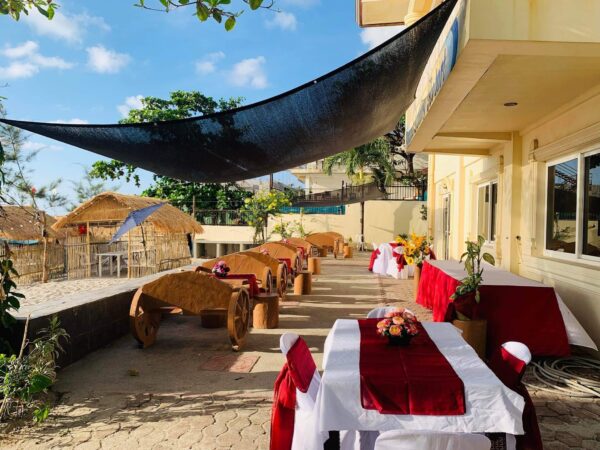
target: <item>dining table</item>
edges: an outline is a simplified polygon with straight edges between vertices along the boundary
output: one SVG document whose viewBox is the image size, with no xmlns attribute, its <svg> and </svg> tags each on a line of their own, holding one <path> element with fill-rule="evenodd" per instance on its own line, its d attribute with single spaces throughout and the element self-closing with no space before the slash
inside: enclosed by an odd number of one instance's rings
<svg viewBox="0 0 600 450">
<path fill-rule="evenodd" d="M 368 347 L 365 343 L 364 326 L 376 326 L 377 319 L 366 320 L 338 319 L 330 331 L 324 344 L 323 373 L 316 401 L 313 418 L 316 431 L 314 444 L 306 447 L 318 449 L 330 431 L 384 432 L 394 430 L 426 432 L 430 431 L 468 433 L 505 433 L 509 435 L 524 434 L 522 418 L 524 403 L 523 397 L 505 386 L 463 339 L 459 330 L 450 323 L 421 322 L 422 332 L 426 334 L 434 352 L 440 353 L 435 357 L 418 348 L 411 349 L 412 342 L 406 347 L 389 350 L 375 346 L 388 346 L 387 339 L 381 338 L 379 343 L 371 339 Z M 387 380 L 392 380 L 400 390 L 400 397 L 409 409 L 401 413 L 383 408 L 374 408 L 365 401 L 365 387 L 374 384 L 379 373 L 388 373 Z M 414 360 L 407 365 L 407 358 L 402 361 L 404 368 L 389 364 L 404 352 Z M 380 350 L 396 357 L 378 359 L 371 356 L 372 350 Z M 445 392 L 453 390 L 457 395 L 457 401 Z M 446 375 L 440 375 L 443 364 L 447 364 Z"/>
<path fill-rule="evenodd" d="M 484 262 L 482 282 L 479 289 L 481 298 L 478 308 L 482 317 L 487 320 L 487 352 L 492 352 L 506 341 L 517 341 L 526 344 L 534 356 L 551 356 L 555 357 L 568 356 L 570 352 L 570 345 L 577 345 L 597 350 L 597 346 L 552 286 L 548 286 L 538 281 L 523 277 Z M 435 322 L 450 320 L 447 314 L 448 309 L 452 301 L 451 297 L 460 282 L 467 274 L 462 263 L 452 260 L 428 260 L 423 263 L 417 298 L 417 303 L 431 310 Z"/>
</svg>

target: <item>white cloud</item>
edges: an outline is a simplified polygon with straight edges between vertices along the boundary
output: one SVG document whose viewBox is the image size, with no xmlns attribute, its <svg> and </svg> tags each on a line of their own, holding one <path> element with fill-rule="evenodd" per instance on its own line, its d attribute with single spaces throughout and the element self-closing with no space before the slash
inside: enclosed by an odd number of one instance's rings
<svg viewBox="0 0 600 450">
<path fill-rule="evenodd" d="M 217 67 L 216 66 L 217 62 L 225 58 L 225 54 L 220 51 L 218 52 L 210 53 L 200 60 L 195 63 L 196 72 L 200 75 L 206 75 L 215 72 Z"/>
<path fill-rule="evenodd" d="M 86 120 L 78 118 L 75 118 L 71 119 L 67 119 L 69 120 L 61 119 L 60 119 L 52 121 L 52 123 L 70 124 L 74 124 L 81 125 L 90 123 Z"/>
<path fill-rule="evenodd" d="M 6 67 L 0 67 L 0 77 L 9 79 L 28 78 L 38 73 L 41 68 L 70 69 L 75 65 L 70 63 L 59 57 L 50 57 L 44 56 L 39 53 L 39 46 L 37 42 L 31 41 L 27 41 L 22 44 L 12 47 L 5 47 L 0 54 L 13 61 Z"/>
<path fill-rule="evenodd" d="M 91 16 L 87 14 L 81 14 L 69 15 L 57 11 L 51 21 L 40 14 L 32 14 L 23 17 L 24 22 L 34 30 L 37 34 L 66 41 L 72 43 L 81 43 L 83 39 L 84 34 L 93 28 L 97 30 L 106 31 L 110 31 L 110 26 L 106 23 L 102 17 Z"/>
<path fill-rule="evenodd" d="M 363 29 L 360 34 L 361 41 L 371 49 L 375 47 L 389 39 L 394 36 L 406 27 L 402 26 L 394 26 L 392 27 L 371 27 Z"/>
<path fill-rule="evenodd" d="M 144 106 L 142 102 L 143 96 L 141 95 L 137 95 L 135 96 L 130 96 L 126 98 L 123 104 L 117 106 L 117 109 L 124 118 L 128 116 L 130 110 L 135 109 L 140 109 Z"/>
<path fill-rule="evenodd" d="M 245 59 L 235 64 L 229 75 L 229 80 L 231 84 L 242 87 L 245 86 L 250 86 L 257 89 L 261 89 L 267 87 L 268 83 L 266 74 L 263 67 L 266 62 L 265 57 L 259 55 L 258 57 Z"/>
<path fill-rule="evenodd" d="M 40 150 L 49 151 L 59 151 L 63 150 L 63 147 L 57 145 L 47 144 L 41 142 L 28 140 L 24 142 L 22 146 L 23 150 L 33 152 L 42 151 Z"/>
<path fill-rule="evenodd" d="M 285 12 L 279 12 L 274 14 L 272 18 L 266 22 L 267 28 L 274 28 L 276 27 L 282 30 L 287 30 L 292 31 L 296 30 L 297 26 L 297 20 L 294 14 Z"/>
<path fill-rule="evenodd" d="M 113 74 L 117 73 L 129 63 L 131 59 L 129 55 L 124 53 L 119 53 L 113 50 L 107 49 L 101 45 L 86 48 L 88 55 L 88 67 L 95 72 L 102 73 Z"/>
<path fill-rule="evenodd" d="M 27 62 L 22 62 L 18 61 L 10 64 L 6 67 L 0 67 L 0 79 L 8 79 L 29 78 L 38 73 L 39 71 L 39 67 L 31 63 Z"/>
</svg>

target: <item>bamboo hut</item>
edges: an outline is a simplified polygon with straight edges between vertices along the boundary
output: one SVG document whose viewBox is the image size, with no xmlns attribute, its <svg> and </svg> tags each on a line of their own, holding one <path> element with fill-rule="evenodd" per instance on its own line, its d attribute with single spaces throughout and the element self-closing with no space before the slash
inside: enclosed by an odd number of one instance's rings
<svg viewBox="0 0 600 450">
<path fill-rule="evenodd" d="M 108 243 L 131 212 L 165 201 L 160 199 L 121 194 L 113 192 L 105 192 L 90 199 L 56 222 L 53 227 L 55 231 L 70 229 L 75 231 L 74 235 L 69 234 L 65 243 L 66 253 L 66 272 L 69 279 L 97 276 L 112 273 L 111 269 L 118 266 L 115 260 L 119 260 L 122 273 L 126 270 L 128 277 L 139 277 L 182 266 L 191 263 L 190 242 L 193 242 L 194 234 L 203 232 L 201 225 L 188 215 L 171 205 L 166 204 L 154 212 L 139 226 L 132 229 L 117 242 Z M 119 277 L 125 274 L 117 273 Z"/>
<path fill-rule="evenodd" d="M 62 277 L 64 273 L 64 248 L 62 244 L 62 236 L 51 228 L 56 221 L 53 217 L 41 211 L 37 211 L 31 207 L 12 206 L 4 205 L 0 207 L 0 240 L 3 244 L 0 249 L 0 256 L 4 257 L 9 248 L 15 268 L 20 275 L 19 284 L 28 284 L 42 280 L 44 265 L 44 257 L 46 254 L 47 262 L 48 278 L 53 279 Z M 46 225 L 44 235 L 44 220 Z"/>
</svg>

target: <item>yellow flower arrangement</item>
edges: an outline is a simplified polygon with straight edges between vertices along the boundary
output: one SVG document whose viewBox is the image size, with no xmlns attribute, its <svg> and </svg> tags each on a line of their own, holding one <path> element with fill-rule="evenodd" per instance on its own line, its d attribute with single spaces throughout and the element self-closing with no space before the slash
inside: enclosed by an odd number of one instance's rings
<svg viewBox="0 0 600 450">
<path fill-rule="evenodd" d="M 430 248 L 431 244 L 426 235 L 416 235 L 415 233 L 411 233 L 410 237 L 407 239 L 400 236 L 396 237 L 396 242 L 400 245 L 402 245 L 404 250 L 403 253 L 407 264 L 421 266 L 423 262 L 431 252 Z"/>
</svg>

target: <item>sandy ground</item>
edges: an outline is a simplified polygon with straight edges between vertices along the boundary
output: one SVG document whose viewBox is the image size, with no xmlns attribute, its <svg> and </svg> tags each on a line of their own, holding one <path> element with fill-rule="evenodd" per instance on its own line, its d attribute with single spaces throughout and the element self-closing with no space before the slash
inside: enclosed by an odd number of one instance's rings
<svg viewBox="0 0 600 450">
<path fill-rule="evenodd" d="M 0 447 L 32 449 L 70 448 L 83 449 L 116 448 L 183 449 L 267 449 L 273 383 L 284 361 L 278 347 L 279 335 L 291 330 L 305 337 L 320 368 L 324 339 L 336 318 L 362 317 L 373 307 L 389 303 L 409 307 L 423 320 L 430 320 L 430 313 L 413 302 L 413 282 L 378 278 L 368 272 L 366 254 L 351 260 L 323 260 L 323 275 L 316 277 L 312 295 L 289 299 L 295 302 L 281 308 L 280 328 L 272 330 L 251 330 L 239 361 L 259 358 L 249 373 L 240 373 L 206 369 L 206 362 L 217 357 L 231 355 L 225 329 L 209 330 L 201 328 L 197 317 L 172 317 L 161 324 L 156 345 L 140 350 L 130 336 L 125 336 L 61 371 L 55 389 L 58 403 L 48 421 L 41 426 L 25 428 L 0 437 Z M 546 449 L 600 448 L 600 402 L 582 401 L 540 393 L 533 393 Z"/>
<path fill-rule="evenodd" d="M 37 283 L 29 285 L 18 286 L 17 291 L 25 295 L 25 299 L 22 302 L 23 305 L 37 305 L 48 301 L 62 298 L 67 295 L 73 294 L 78 292 L 98 290 L 122 284 L 128 281 L 127 278 L 92 278 L 58 281 L 51 281 L 47 283 Z"/>
</svg>

